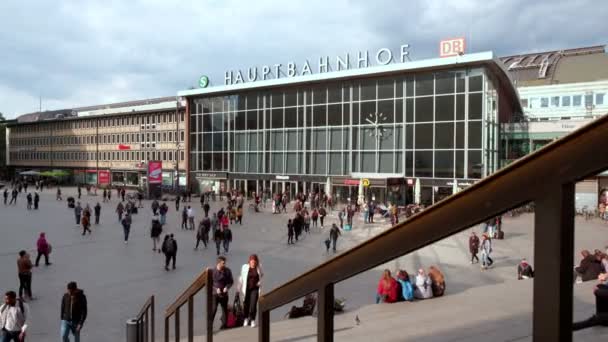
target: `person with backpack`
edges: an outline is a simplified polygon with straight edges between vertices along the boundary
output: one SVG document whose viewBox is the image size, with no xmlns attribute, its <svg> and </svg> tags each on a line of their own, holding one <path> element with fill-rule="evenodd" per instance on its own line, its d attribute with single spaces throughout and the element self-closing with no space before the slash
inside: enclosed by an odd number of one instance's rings
<svg viewBox="0 0 608 342">
<path fill-rule="evenodd" d="M 19 257 L 17 261 L 19 285 L 19 298 L 23 300 L 23 292 L 29 300 L 33 300 L 31 287 L 32 279 L 32 271 L 33 265 L 30 259 L 30 255 L 24 250 L 19 251 Z"/>
<path fill-rule="evenodd" d="M 194 250 L 198 250 L 199 243 L 202 241 L 205 248 L 206 249 L 207 247 L 209 236 L 208 237 L 210 226 L 210 221 L 208 217 L 204 217 L 200 222 L 197 230 L 196 237 L 196 245 L 194 249 Z"/>
<path fill-rule="evenodd" d="M 6 291 L 4 299 L 4 304 L 0 305 L 0 325 L 2 328 L 0 335 L 2 342 L 8 342 L 12 341 L 17 342 L 24 342 L 25 340 L 29 319 L 29 313 L 30 313 L 28 305 L 21 299 L 17 298 L 17 294 L 13 291 Z"/>
<path fill-rule="evenodd" d="M 117 213 L 118 217 L 118 221 L 120 222 L 122 221 L 122 217 L 125 210 L 125 208 L 122 202 L 118 202 L 120 203 L 118 204 L 115 212 Z"/>
<path fill-rule="evenodd" d="M 313 227 L 317 227 L 317 223 L 319 216 L 319 212 L 316 208 L 314 209 L 313 210 L 311 216 L 312 221 L 312 225 Z"/>
<path fill-rule="evenodd" d="M 84 291 L 78 288 L 77 283 L 72 281 L 67 284 L 67 292 L 63 295 L 61 303 L 61 336 L 63 342 L 70 342 L 70 337 L 69 339 L 70 332 L 74 337 L 74 342 L 80 342 L 80 333 L 87 317 L 88 311 L 87 299 L 84 293 Z"/>
<path fill-rule="evenodd" d="M 160 236 L 162 232 L 162 225 L 160 221 L 155 217 L 152 219 L 151 228 L 151 237 L 153 241 L 153 251 L 157 251 L 157 245 L 160 245 Z M 160 253 L 162 249 L 158 248 L 158 252 Z"/>
<path fill-rule="evenodd" d="M 128 245 L 128 241 L 131 227 L 132 221 L 131 215 L 128 212 L 124 217 L 121 222 L 123 227 L 124 239 L 124 243 Z"/>
<path fill-rule="evenodd" d="M 169 272 L 169 265 L 172 260 L 172 268 L 175 269 L 176 267 L 175 262 L 176 264 L 176 255 L 178 247 L 175 239 L 173 234 L 169 234 L 171 235 L 166 235 L 163 244 L 161 248 L 162 251 L 165 255 L 165 270 Z"/>
<path fill-rule="evenodd" d="M 250 325 L 253 329 L 256 325 L 255 322 L 257 311 L 258 300 L 263 276 L 263 272 L 257 254 L 251 254 L 247 264 L 242 265 L 238 285 L 239 291 L 237 292 L 243 294 L 244 308 L 244 313 L 245 317 L 243 326 L 247 326 Z"/>
<path fill-rule="evenodd" d="M 414 301 L 414 291 L 413 286 L 409 277 L 409 274 L 404 270 L 399 270 L 396 279 L 399 285 L 400 295 L 400 301 Z"/>
<path fill-rule="evenodd" d="M 478 237 L 474 231 L 470 234 L 469 241 L 469 249 L 471 256 L 471 264 L 474 264 L 474 259 L 478 263 L 479 263 L 479 259 L 477 255 L 479 250 L 480 241 Z"/>
</svg>

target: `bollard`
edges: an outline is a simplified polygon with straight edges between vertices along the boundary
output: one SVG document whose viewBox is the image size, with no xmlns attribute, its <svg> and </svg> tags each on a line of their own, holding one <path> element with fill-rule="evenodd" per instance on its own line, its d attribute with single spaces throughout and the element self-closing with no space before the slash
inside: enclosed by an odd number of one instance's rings
<svg viewBox="0 0 608 342">
<path fill-rule="evenodd" d="M 138 338 L 138 321 L 135 319 L 128 319 L 126 322 L 126 342 L 140 342 Z"/>
</svg>

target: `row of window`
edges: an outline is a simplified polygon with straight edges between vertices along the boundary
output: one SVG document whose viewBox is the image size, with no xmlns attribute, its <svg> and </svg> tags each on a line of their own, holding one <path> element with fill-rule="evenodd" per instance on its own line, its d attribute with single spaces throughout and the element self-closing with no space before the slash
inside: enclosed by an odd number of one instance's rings
<svg viewBox="0 0 608 342">
<path fill-rule="evenodd" d="M 556 96 L 521 98 L 522 107 L 531 109 L 544 108 L 573 107 L 591 107 L 595 105 L 604 105 L 605 97 L 606 93 L 590 93 L 592 94 L 578 95 L 568 95 Z"/>
<path fill-rule="evenodd" d="M 310 88 L 306 87 L 282 91 L 275 91 L 269 94 L 264 92 L 230 96 L 209 98 L 195 101 L 191 113 L 196 114 L 248 110 L 262 108 L 288 107 L 306 104 L 320 104 L 398 98 L 439 94 L 449 94 L 469 92 L 481 92 L 483 88 L 483 76 L 479 73 L 471 75 L 469 71 L 464 71 L 450 72 L 427 73 L 404 77 L 391 77 L 378 79 L 349 82 L 334 82 Z"/>
<path fill-rule="evenodd" d="M 182 130 L 179 135 L 173 131 L 138 133 L 129 133 L 117 134 L 99 135 L 99 144 L 134 143 L 155 142 L 175 142 L 176 138 L 178 143 L 185 141 L 185 132 Z M 9 143 L 13 146 L 42 146 L 54 144 L 55 145 L 73 145 L 98 144 L 98 138 L 94 135 L 89 136 L 68 136 L 48 137 L 26 138 L 12 138 Z"/>
<path fill-rule="evenodd" d="M 139 125 L 161 123 L 171 123 L 176 122 L 176 114 L 167 112 L 168 113 L 162 113 L 139 115 L 131 115 L 122 117 L 104 118 L 92 118 L 88 120 L 71 120 L 67 121 L 42 124 L 19 126 L 13 127 L 11 130 L 16 133 L 43 132 L 53 130 L 95 128 L 96 122 L 98 122 L 100 127 L 118 127 Z M 179 115 L 179 120 L 184 123 L 185 120 L 185 115 L 183 111 Z"/>
<path fill-rule="evenodd" d="M 96 161 L 96 152 L 69 151 L 55 152 L 10 152 L 11 161 L 45 160 L 64 161 Z M 178 156 L 178 151 L 169 151 L 114 151 L 110 152 L 97 152 L 100 161 L 133 161 L 137 162 L 151 160 L 174 161 Z M 185 155 L 184 151 L 180 151 L 180 161 L 185 161 Z"/>
</svg>

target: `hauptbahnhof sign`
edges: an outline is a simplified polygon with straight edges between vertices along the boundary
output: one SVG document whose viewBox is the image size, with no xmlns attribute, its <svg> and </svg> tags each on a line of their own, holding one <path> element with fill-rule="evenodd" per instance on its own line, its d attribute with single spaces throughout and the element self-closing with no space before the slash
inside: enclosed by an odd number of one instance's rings
<svg viewBox="0 0 608 342">
<path fill-rule="evenodd" d="M 409 51 L 408 52 L 409 44 L 402 44 L 396 54 L 390 48 L 380 48 L 374 53 L 370 54 L 368 50 L 357 52 L 355 56 L 348 53 L 341 56 L 337 56 L 331 60 L 329 56 L 320 57 L 317 66 L 312 66 L 308 59 L 302 64 L 298 64 L 291 62 L 284 64 L 265 65 L 261 67 L 251 67 L 246 70 L 230 70 L 225 72 L 224 79 L 224 84 L 229 85 L 262 80 L 275 79 L 287 77 L 287 78 L 344 70 L 369 67 L 375 65 L 385 65 L 397 62 L 402 63 L 408 59 Z"/>
</svg>

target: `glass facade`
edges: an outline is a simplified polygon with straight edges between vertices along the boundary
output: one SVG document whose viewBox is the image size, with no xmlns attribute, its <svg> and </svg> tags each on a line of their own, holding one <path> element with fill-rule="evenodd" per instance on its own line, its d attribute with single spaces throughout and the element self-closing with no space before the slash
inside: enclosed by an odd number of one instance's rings
<svg viewBox="0 0 608 342">
<path fill-rule="evenodd" d="M 339 82 L 331 81 L 314 85 L 301 85 L 236 93 L 219 96 L 199 96 L 190 98 L 190 140 L 191 148 L 190 171 L 213 171 L 257 175 L 350 176 L 354 174 L 373 174 L 379 177 L 406 177 L 444 179 L 479 179 L 497 169 L 497 120 L 498 96 L 492 82 L 483 69 L 465 69 L 431 73 L 401 74 L 385 77 L 358 79 Z"/>
</svg>

